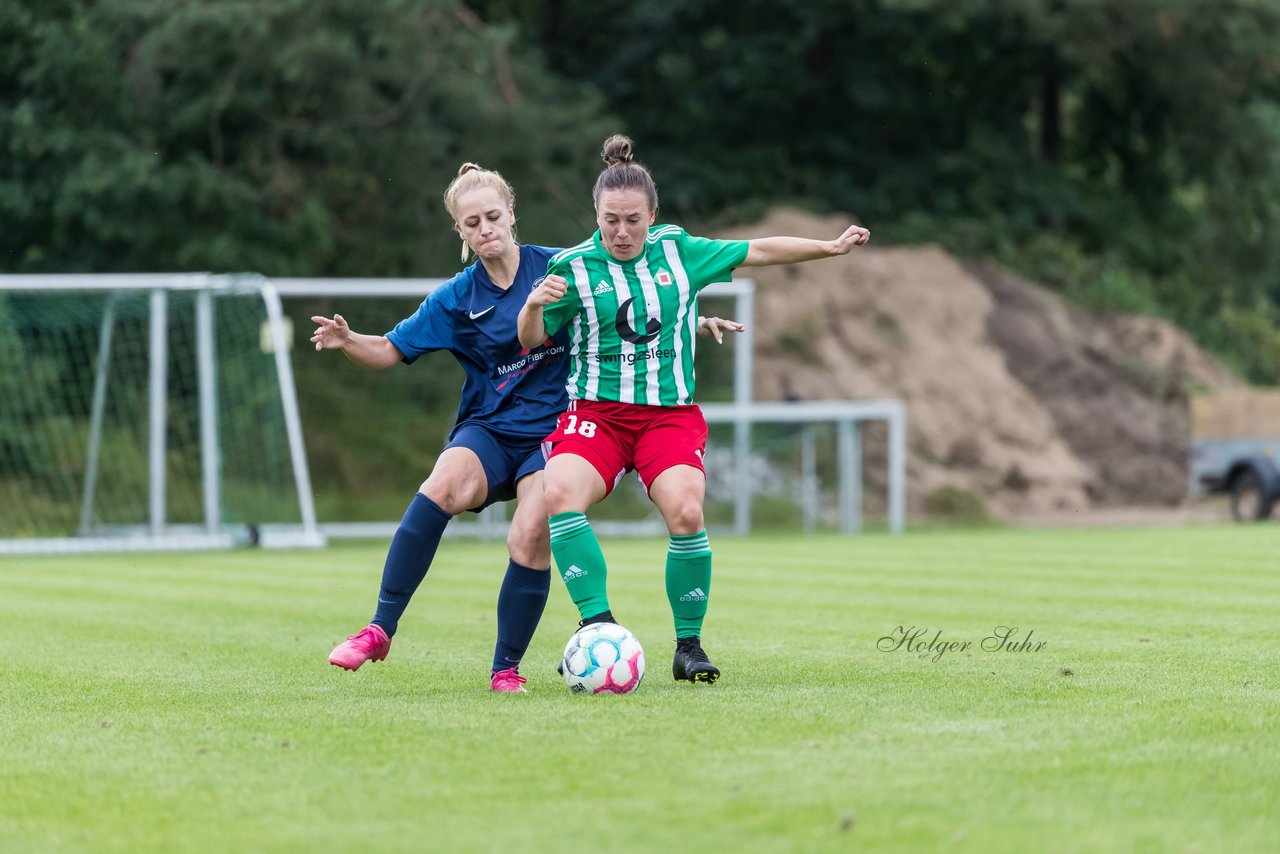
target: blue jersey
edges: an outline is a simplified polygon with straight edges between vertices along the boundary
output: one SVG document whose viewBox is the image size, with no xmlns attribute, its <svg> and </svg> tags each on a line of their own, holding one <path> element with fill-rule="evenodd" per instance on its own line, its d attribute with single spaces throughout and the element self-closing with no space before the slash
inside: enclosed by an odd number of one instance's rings
<svg viewBox="0 0 1280 854">
<path fill-rule="evenodd" d="M 553 431 L 558 416 L 567 407 L 567 329 L 532 350 L 521 347 L 517 335 L 517 317 L 528 296 L 545 275 L 549 259 L 560 250 L 537 246 L 521 245 L 519 266 L 513 284 L 505 290 L 494 285 L 483 265 L 477 261 L 427 296 L 414 314 L 398 323 L 386 336 L 410 365 L 428 351 L 448 350 L 465 371 L 456 423 L 449 438 L 465 425 L 478 424 L 515 442 L 539 441 Z"/>
</svg>

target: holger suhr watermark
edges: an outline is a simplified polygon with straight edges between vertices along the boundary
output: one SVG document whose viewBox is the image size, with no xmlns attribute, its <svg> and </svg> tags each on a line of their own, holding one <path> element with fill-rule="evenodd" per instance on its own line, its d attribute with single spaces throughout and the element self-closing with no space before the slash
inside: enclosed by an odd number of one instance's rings
<svg viewBox="0 0 1280 854">
<path fill-rule="evenodd" d="M 877 649 L 883 652 L 907 651 L 938 663 L 946 654 L 970 651 L 976 643 L 970 640 L 948 640 L 943 638 L 942 630 L 935 630 L 930 636 L 930 628 L 899 625 L 893 632 L 877 640 Z M 994 628 L 991 633 L 977 642 L 978 649 L 988 653 L 1005 652 L 1039 652 L 1047 646 L 1047 641 L 1033 641 L 1034 630 L 1029 630 L 1021 636 L 1019 627 L 1001 625 Z"/>
</svg>

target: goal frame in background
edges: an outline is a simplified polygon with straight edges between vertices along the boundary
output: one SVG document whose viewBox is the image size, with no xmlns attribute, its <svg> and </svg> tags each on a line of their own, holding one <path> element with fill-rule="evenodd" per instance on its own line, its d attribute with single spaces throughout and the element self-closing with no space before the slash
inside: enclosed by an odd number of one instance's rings
<svg viewBox="0 0 1280 854">
<path fill-rule="evenodd" d="M 313 297 L 425 297 L 447 279 L 353 279 L 269 278 L 254 274 L 221 275 L 195 274 L 0 275 L 0 292 L 149 291 L 151 295 L 149 427 L 149 521 L 143 527 L 99 537 L 87 531 L 92 512 L 96 473 L 96 448 L 91 434 L 81 515 L 81 536 L 45 539 L 0 539 L 0 555 L 53 552 L 203 549 L 226 548 L 252 543 L 266 547 L 322 547 L 328 539 L 390 537 L 399 523 L 317 522 L 282 299 Z M 256 294 L 264 301 L 301 519 L 301 525 L 261 525 L 252 530 L 228 530 L 219 517 L 219 484 L 212 296 L 217 293 Z M 704 288 L 701 297 L 734 299 L 733 318 L 747 327 L 734 344 L 734 402 L 701 405 L 708 422 L 733 425 L 733 534 L 750 534 L 753 487 L 750 471 L 752 426 L 763 423 L 802 424 L 802 508 L 805 531 L 814 530 L 818 516 L 813 426 L 825 422 L 836 426 L 841 532 L 856 533 L 862 530 L 862 469 L 860 427 L 866 421 L 884 421 L 888 429 L 887 482 L 887 528 L 894 535 L 905 530 L 906 480 L 906 413 L 900 400 L 757 403 L 752 400 L 755 282 L 746 278 Z M 201 475 L 205 524 L 173 527 L 165 519 L 165 433 L 167 350 L 167 292 L 196 291 L 196 353 L 200 403 Z M 446 536 L 497 538 L 506 536 L 506 506 L 496 503 L 472 521 L 457 520 L 446 529 Z M 94 419 L 100 418 L 104 381 L 101 375 L 110 357 L 110 311 L 102 320 L 93 403 Z M 629 521 L 603 521 L 594 526 L 605 535 L 645 535 L 662 532 L 660 518 Z"/>
<path fill-rule="evenodd" d="M 814 530 L 819 513 L 816 494 L 817 476 L 813 424 L 830 423 L 836 428 L 841 532 L 854 534 L 862 530 L 862 462 L 860 428 L 865 421 L 884 421 L 888 432 L 887 475 L 887 530 L 901 534 L 906 524 L 906 413 L 900 400 L 814 401 L 779 403 L 753 403 L 754 306 L 756 285 L 753 279 L 735 278 L 730 282 L 713 284 L 701 291 L 700 298 L 734 298 L 733 319 L 745 325 L 745 331 L 735 336 L 732 403 L 700 405 L 708 422 L 733 425 L 733 534 L 748 535 L 751 531 L 751 507 L 754 492 L 749 468 L 753 424 L 786 423 L 806 425 L 801 438 L 804 530 Z M 414 297 L 420 299 L 447 282 L 443 279 L 373 279 L 278 278 L 270 280 L 280 295 L 287 298 L 326 297 Z M 506 505 L 494 503 L 473 521 L 455 520 L 446 530 L 446 536 L 477 536 L 488 540 L 506 536 Z M 320 523 L 321 532 L 331 538 L 391 537 L 398 522 Z M 593 522 L 593 528 L 603 535 L 649 535 L 664 531 L 660 519 Z"/>
<path fill-rule="evenodd" d="M 862 455 L 861 424 L 870 421 L 884 421 L 888 434 L 886 491 L 887 529 L 896 535 L 905 530 L 906 518 L 906 415 L 902 401 L 887 399 L 852 401 L 808 401 L 769 403 L 737 402 L 726 404 L 701 404 L 707 423 L 729 423 L 735 426 L 734 533 L 744 535 L 751 533 L 750 510 L 753 493 L 749 470 L 751 425 L 764 423 L 801 425 L 801 504 L 803 530 L 808 533 L 815 531 L 820 513 L 818 505 L 818 480 L 815 425 L 825 423 L 834 425 L 836 432 L 840 532 L 850 534 L 862 531 Z"/>
<path fill-rule="evenodd" d="M 114 293 L 149 292 L 148 391 L 147 397 L 148 475 L 148 518 L 145 524 L 100 532 L 92 527 L 98 472 L 99 451 L 115 320 L 111 299 L 106 302 L 100 324 L 86 463 L 77 537 L 0 538 L 0 555 L 105 551 L 224 549 L 252 542 L 267 548 L 321 548 L 326 541 L 317 524 L 281 299 L 272 282 L 258 275 L 164 274 L 0 275 L 0 294 Z M 217 295 L 258 296 L 263 302 L 273 357 L 301 523 L 228 526 L 222 522 L 213 298 Z M 169 294 L 182 291 L 195 293 L 195 372 L 198 387 L 203 525 L 172 525 L 166 518 L 167 476 L 168 342 Z"/>
</svg>

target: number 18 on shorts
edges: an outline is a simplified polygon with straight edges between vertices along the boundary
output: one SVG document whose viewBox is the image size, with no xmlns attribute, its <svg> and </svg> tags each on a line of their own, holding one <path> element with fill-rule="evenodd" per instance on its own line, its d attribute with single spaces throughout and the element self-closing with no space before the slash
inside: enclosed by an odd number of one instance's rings
<svg viewBox="0 0 1280 854">
<path fill-rule="evenodd" d="M 574 400 L 559 418 L 556 429 L 546 440 L 551 446 L 550 457 L 568 453 L 584 458 L 597 469 L 609 493 L 627 471 L 635 469 L 646 489 L 660 473 L 676 465 L 687 465 L 702 471 L 707 435 L 706 422 L 698 405 L 654 406 L 601 401 Z"/>
</svg>

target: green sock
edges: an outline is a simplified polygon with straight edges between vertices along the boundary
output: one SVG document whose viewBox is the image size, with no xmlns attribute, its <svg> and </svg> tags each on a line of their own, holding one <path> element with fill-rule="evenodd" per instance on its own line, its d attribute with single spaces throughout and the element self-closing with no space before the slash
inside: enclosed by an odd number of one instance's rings
<svg viewBox="0 0 1280 854">
<path fill-rule="evenodd" d="M 578 608 L 583 620 L 610 609 L 606 591 L 606 564 L 598 542 L 585 515 L 577 512 L 567 512 L 550 516 L 551 549 L 559 572 L 573 601 Z"/>
<path fill-rule="evenodd" d="M 666 566 L 666 588 L 673 615 L 677 638 L 699 636 L 706 613 L 710 587 L 712 555 L 705 530 L 693 535 L 671 535 Z"/>
</svg>

